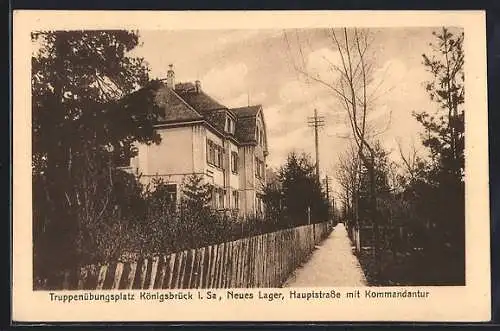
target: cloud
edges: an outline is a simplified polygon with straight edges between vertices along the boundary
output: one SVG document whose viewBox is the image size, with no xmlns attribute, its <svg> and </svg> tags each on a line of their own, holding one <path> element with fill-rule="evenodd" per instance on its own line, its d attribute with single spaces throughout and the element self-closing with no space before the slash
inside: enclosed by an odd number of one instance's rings
<svg viewBox="0 0 500 331">
<path fill-rule="evenodd" d="M 288 131 L 285 135 L 274 136 L 272 140 L 269 140 L 269 146 L 270 152 L 268 160 L 268 164 L 273 167 L 278 167 L 282 165 L 287 156 L 291 151 L 304 152 L 311 152 L 314 142 L 311 138 L 310 140 L 311 134 L 310 129 L 306 125 Z"/>
<path fill-rule="evenodd" d="M 303 101 L 312 98 L 309 94 L 309 90 L 303 82 L 296 80 L 286 82 L 279 91 L 279 96 L 281 100 L 285 103 L 303 102 Z"/>
<path fill-rule="evenodd" d="M 325 131 L 327 136 L 338 138 L 342 138 L 342 139 L 350 136 L 351 134 L 351 129 L 347 124 L 343 123 L 344 124 L 340 124 L 333 126 L 327 126 Z"/>
<path fill-rule="evenodd" d="M 367 115 L 366 117 L 368 121 L 375 121 L 379 119 L 383 116 L 385 115 L 389 116 L 390 112 L 389 107 L 386 105 L 381 105 L 370 111 L 367 111 Z M 384 119 L 387 120 L 387 119 L 388 118 Z"/>
<path fill-rule="evenodd" d="M 385 62 L 373 71 L 371 83 L 369 87 L 370 93 L 372 97 L 383 101 L 392 98 L 391 92 L 397 88 L 398 93 L 405 93 L 408 79 L 409 69 L 401 60 L 395 58 Z"/>
<path fill-rule="evenodd" d="M 201 80 L 203 88 L 208 92 L 217 96 L 223 100 L 235 95 L 239 95 L 245 90 L 247 85 L 245 81 L 245 78 L 248 72 L 248 66 L 244 63 L 240 62 L 240 63 L 231 64 L 221 68 L 216 67 L 207 72 Z"/>
<path fill-rule="evenodd" d="M 250 105 L 263 104 L 267 96 L 267 92 L 260 92 L 256 94 L 252 94 L 251 92 L 247 93 L 243 93 L 234 98 L 228 100 L 223 103 L 228 107 L 240 107 L 247 106 L 250 101 Z"/>
<path fill-rule="evenodd" d="M 286 104 L 281 106 L 267 107 L 264 109 L 266 120 L 268 130 L 272 136 L 277 135 L 285 135 L 294 130 L 300 127 L 307 127 L 307 120 L 308 116 L 312 116 L 312 108 L 299 104 Z"/>
<path fill-rule="evenodd" d="M 224 45 L 242 41 L 250 39 L 256 37 L 261 33 L 260 30 L 233 30 L 235 31 L 230 31 L 224 34 L 216 39 L 216 42 Z"/>
<path fill-rule="evenodd" d="M 334 67 L 341 65 L 341 59 L 339 53 L 334 51 L 329 48 L 322 48 L 317 50 L 310 53 L 307 59 L 307 64 L 306 69 L 309 74 L 314 77 L 322 80 L 330 84 L 334 83 L 338 78 L 338 73 Z"/>
</svg>

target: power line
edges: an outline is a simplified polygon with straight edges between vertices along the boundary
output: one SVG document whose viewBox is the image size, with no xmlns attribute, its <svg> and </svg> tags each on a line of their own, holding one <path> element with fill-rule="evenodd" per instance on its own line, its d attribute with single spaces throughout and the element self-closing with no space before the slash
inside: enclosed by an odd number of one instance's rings
<svg viewBox="0 0 500 331">
<path fill-rule="evenodd" d="M 302 64 L 302 71 L 305 76 L 305 82 L 308 92 L 312 91 L 312 98 L 313 96 L 312 102 L 315 108 L 317 104 L 317 96 L 315 92 L 311 90 L 311 83 L 310 79 L 309 74 L 307 71 L 307 64 L 305 59 L 301 41 L 300 39 L 299 32 L 296 28 L 295 32 L 296 34 L 297 45 L 299 49 L 299 52 Z M 308 38 L 306 38 L 311 52 L 313 51 L 311 47 L 310 48 L 310 43 Z M 309 97 L 311 94 L 308 93 Z"/>
</svg>

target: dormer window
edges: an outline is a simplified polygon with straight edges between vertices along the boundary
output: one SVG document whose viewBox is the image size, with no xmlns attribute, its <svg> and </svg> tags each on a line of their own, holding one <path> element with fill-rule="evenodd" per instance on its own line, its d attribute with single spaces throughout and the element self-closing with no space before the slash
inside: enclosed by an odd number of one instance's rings
<svg viewBox="0 0 500 331">
<path fill-rule="evenodd" d="M 261 126 L 257 126 L 256 131 L 256 141 L 258 145 L 263 146 L 264 146 L 264 135 L 263 130 L 259 127 Z"/>
<path fill-rule="evenodd" d="M 226 117 L 225 131 L 231 134 L 234 134 L 235 132 L 235 123 L 233 119 L 228 116 L 229 117 Z"/>
</svg>

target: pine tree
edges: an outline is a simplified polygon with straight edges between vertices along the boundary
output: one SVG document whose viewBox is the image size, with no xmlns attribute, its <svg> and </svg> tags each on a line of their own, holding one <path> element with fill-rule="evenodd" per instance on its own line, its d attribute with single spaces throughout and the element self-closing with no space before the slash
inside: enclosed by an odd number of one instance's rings
<svg viewBox="0 0 500 331">
<path fill-rule="evenodd" d="M 464 106 L 465 96 L 464 54 L 463 47 L 464 36 L 463 32 L 453 33 L 447 28 L 443 28 L 438 32 L 433 33 L 437 42 L 432 45 L 432 55 L 423 54 L 423 64 L 432 76 L 431 80 L 427 82 L 426 89 L 432 101 L 436 102 L 439 107 L 437 111 L 414 113 L 415 118 L 421 123 L 425 131 L 422 135 L 422 144 L 429 149 L 431 157 L 431 163 L 419 167 L 420 178 L 412 183 L 407 191 L 416 198 L 419 214 L 428 222 L 435 224 L 430 237 L 434 243 L 429 259 L 435 262 L 433 268 L 439 276 L 455 283 L 463 283 L 465 274 L 465 203 L 464 168 L 464 144 L 465 136 L 464 118 L 465 110 Z"/>
<path fill-rule="evenodd" d="M 281 168 L 279 172 L 279 177 L 282 187 L 282 191 L 283 201 L 286 209 L 286 213 L 291 222 L 297 224 L 303 224 L 307 223 L 307 216 L 308 208 L 311 208 L 311 221 L 323 221 L 327 219 L 328 205 L 325 196 L 315 172 L 315 167 L 309 156 L 305 154 L 299 155 L 293 152 L 288 155 L 286 163 Z"/>
<path fill-rule="evenodd" d="M 191 210 L 200 210 L 204 209 L 208 207 L 211 201 L 212 195 L 212 185 L 206 183 L 203 177 L 199 175 L 190 175 L 192 176 L 187 176 L 183 185 L 183 196 L 182 200 L 185 207 Z"/>
</svg>

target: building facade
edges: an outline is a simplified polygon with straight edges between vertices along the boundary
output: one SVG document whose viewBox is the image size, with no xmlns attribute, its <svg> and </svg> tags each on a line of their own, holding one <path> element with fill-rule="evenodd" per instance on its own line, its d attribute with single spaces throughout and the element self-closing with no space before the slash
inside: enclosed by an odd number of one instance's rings
<svg viewBox="0 0 500 331">
<path fill-rule="evenodd" d="M 202 91 L 201 82 L 175 84 L 175 72 L 171 66 L 166 77 L 153 92 L 155 105 L 160 107 L 162 116 L 155 126 L 156 131 L 161 137 L 161 143 L 157 145 L 149 145 L 141 144 L 137 146 L 138 155 L 131 160 L 127 169 L 139 175 L 143 182 L 148 182 L 155 177 L 160 177 L 167 183 L 173 199 L 179 203 L 182 193 L 182 186 L 187 176 L 195 174 L 200 175 L 213 186 L 212 197 L 212 205 L 217 210 L 236 210 L 240 216 L 260 214 L 264 212 L 262 190 L 266 182 L 266 158 L 268 154 L 266 127 L 262 105 L 256 105 L 238 108 L 227 108 Z"/>
</svg>

